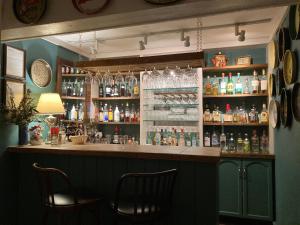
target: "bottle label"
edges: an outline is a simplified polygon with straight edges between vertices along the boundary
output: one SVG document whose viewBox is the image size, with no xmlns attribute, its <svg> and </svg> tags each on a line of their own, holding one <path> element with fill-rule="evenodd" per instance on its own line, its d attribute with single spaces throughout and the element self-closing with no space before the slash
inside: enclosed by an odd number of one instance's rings
<svg viewBox="0 0 300 225">
<path fill-rule="evenodd" d="M 258 90 L 259 82 L 258 80 L 252 80 L 252 85 L 253 91 L 257 91 Z"/>
<path fill-rule="evenodd" d="M 266 123 L 268 122 L 268 113 L 266 112 L 262 112 L 261 115 L 261 122 Z"/>
<path fill-rule="evenodd" d="M 103 112 L 100 112 L 99 115 L 99 122 L 103 122 L 104 118 L 103 117 Z"/>
<path fill-rule="evenodd" d="M 267 80 L 262 80 L 261 83 L 261 91 L 266 91 L 267 89 Z"/>
<path fill-rule="evenodd" d="M 205 137 L 204 140 L 204 144 L 205 146 L 210 147 L 210 137 Z"/>
<path fill-rule="evenodd" d="M 135 88 L 133 89 L 134 95 L 137 95 L 135 96 L 139 95 L 139 87 L 137 85 L 133 87 Z"/>
</svg>

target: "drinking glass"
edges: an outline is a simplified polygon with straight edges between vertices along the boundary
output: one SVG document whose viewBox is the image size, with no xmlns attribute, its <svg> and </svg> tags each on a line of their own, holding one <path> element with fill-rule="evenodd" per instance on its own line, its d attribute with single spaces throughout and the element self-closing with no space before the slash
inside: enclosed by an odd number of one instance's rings
<svg viewBox="0 0 300 225">
<path fill-rule="evenodd" d="M 161 87 L 159 82 L 160 74 L 158 70 L 157 71 L 155 67 L 154 67 L 151 73 L 152 85 L 154 86 L 151 88 L 158 89 Z"/>
<path fill-rule="evenodd" d="M 171 87 L 170 86 L 169 82 L 170 80 L 171 72 L 169 68 L 167 67 L 166 67 L 163 72 L 162 75 L 162 87 L 165 88 Z"/>
<path fill-rule="evenodd" d="M 149 84 L 150 80 L 148 79 L 150 79 L 150 75 L 147 70 L 146 68 L 145 70 L 142 74 L 142 79 L 143 85 L 146 89 L 149 88 Z"/>
</svg>

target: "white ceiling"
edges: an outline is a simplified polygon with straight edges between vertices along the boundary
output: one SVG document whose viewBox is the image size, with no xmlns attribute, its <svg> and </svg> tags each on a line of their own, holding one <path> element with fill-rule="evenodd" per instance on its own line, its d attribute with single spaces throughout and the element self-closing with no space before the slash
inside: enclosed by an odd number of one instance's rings
<svg viewBox="0 0 300 225">
<path fill-rule="evenodd" d="M 242 46 L 264 44 L 269 42 L 280 24 L 288 7 L 274 7 L 252 10 L 248 10 L 203 17 L 200 19 L 203 29 L 199 32 L 200 36 L 197 36 L 197 18 L 192 18 L 166 22 L 136 26 L 87 32 L 46 37 L 45 39 L 55 44 L 59 45 L 83 55 L 91 59 L 128 56 L 166 54 L 170 53 L 189 52 L 196 51 L 202 44 L 202 49 L 220 48 Z M 235 35 L 235 29 L 234 24 L 239 23 L 251 23 L 240 26 L 240 30 L 246 30 L 246 40 L 242 42 L 238 41 Z M 180 30 L 195 29 L 184 33 L 190 36 L 190 47 L 184 47 L 183 43 L 180 39 Z M 145 50 L 139 50 L 139 42 L 147 34 L 148 36 L 148 43 Z M 199 46 L 196 44 L 199 39 Z"/>
</svg>

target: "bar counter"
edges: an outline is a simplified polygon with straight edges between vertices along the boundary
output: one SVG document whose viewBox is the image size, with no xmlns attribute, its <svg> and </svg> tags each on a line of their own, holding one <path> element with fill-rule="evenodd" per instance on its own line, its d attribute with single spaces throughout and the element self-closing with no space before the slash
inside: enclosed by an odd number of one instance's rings
<svg viewBox="0 0 300 225">
<path fill-rule="evenodd" d="M 220 153 L 219 148 L 210 148 L 202 147 L 204 148 L 190 147 L 178 147 L 143 145 L 125 145 L 91 144 L 79 145 L 67 144 L 54 146 L 43 144 L 44 145 L 32 146 L 32 145 L 8 147 L 8 152 L 13 153 L 23 153 L 46 154 L 78 155 L 87 156 L 119 157 L 123 157 L 139 159 L 150 159 L 171 160 L 190 161 L 194 161 L 210 163 L 217 163 L 220 157 Z"/>
</svg>

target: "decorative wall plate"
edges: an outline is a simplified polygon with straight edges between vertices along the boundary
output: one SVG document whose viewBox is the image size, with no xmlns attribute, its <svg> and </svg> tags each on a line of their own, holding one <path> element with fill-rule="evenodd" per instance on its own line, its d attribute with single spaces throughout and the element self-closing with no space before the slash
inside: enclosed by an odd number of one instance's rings
<svg viewBox="0 0 300 225">
<path fill-rule="evenodd" d="M 292 109 L 293 115 L 296 121 L 300 122 L 300 83 L 298 82 L 294 84 L 292 90 L 291 103 L 292 101 Z"/>
<path fill-rule="evenodd" d="M 280 100 L 280 116 L 282 125 L 285 127 L 289 126 L 291 122 L 292 117 L 291 113 L 291 94 L 289 90 L 287 90 L 284 88 L 281 93 Z"/>
<path fill-rule="evenodd" d="M 295 54 L 294 52 L 290 50 L 286 50 L 284 57 L 283 70 L 283 78 L 284 76 L 285 85 L 287 86 L 295 82 L 297 73 L 296 58 Z"/>
<path fill-rule="evenodd" d="M 180 0 L 144 0 L 147 2 L 154 4 L 167 4 L 172 3 L 178 1 Z"/>
<path fill-rule="evenodd" d="M 275 68 L 277 65 L 278 59 L 277 46 L 274 40 L 272 40 L 268 45 L 267 50 L 268 48 L 268 65 L 271 70 Z"/>
<path fill-rule="evenodd" d="M 293 5 L 290 7 L 289 16 L 289 30 L 290 36 L 293 40 L 300 39 L 300 4 L 296 4 L 298 5 Z"/>
<path fill-rule="evenodd" d="M 279 105 L 278 101 L 277 101 L 274 99 L 273 98 L 270 102 L 269 107 L 269 117 L 270 123 L 273 129 L 274 128 L 279 127 L 280 123 L 280 112 Z"/>
<path fill-rule="evenodd" d="M 275 79 L 275 75 L 273 74 L 269 74 L 268 79 L 268 93 L 270 97 L 275 96 L 276 94 L 276 90 Z"/>
<path fill-rule="evenodd" d="M 281 91 L 284 87 L 285 83 L 284 82 L 283 74 L 283 70 L 279 68 L 277 69 L 276 80 L 276 92 L 277 96 L 280 96 L 281 92 Z"/>
<path fill-rule="evenodd" d="M 95 14 L 101 11 L 106 5 L 109 1 L 110 0 L 72 0 L 74 7 L 80 12 L 84 14 L 90 15 Z"/>
<path fill-rule="evenodd" d="M 285 53 L 287 49 L 290 49 L 290 38 L 289 33 L 287 28 L 282 27 L 279 31 L 278 40 L 278 60 L 281 61 L 283 60 L 284 56 Z"/>
<path fill-rule="evenodd" d="M 19 21 L 26 24 L 32 24 L 38 22 L 41 17 L 42 17 L 46 10 L 47 4 L 47 0 L 14 0 L 13 3 L 14 14 Z"/>
<path fill-rule="evenodd" d="M 34 61 L 31 66 L 31 78 L 34 84 L 35 84 L 39 87 L 45 87 L 49 85 L 51 81 L 52 73 L 51 67 L 50 66 L 45 60 L 41 59 L 38 59 Z"/>
</svg>

